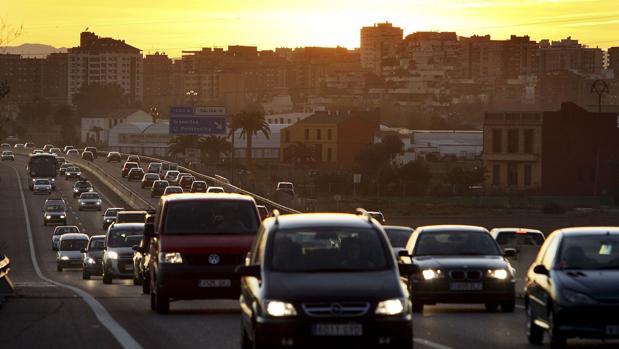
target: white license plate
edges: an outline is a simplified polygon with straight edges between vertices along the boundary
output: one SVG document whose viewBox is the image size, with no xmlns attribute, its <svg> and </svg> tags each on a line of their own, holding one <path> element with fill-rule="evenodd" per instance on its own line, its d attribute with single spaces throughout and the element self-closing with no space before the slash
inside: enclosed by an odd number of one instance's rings
<svg viewBox="0 0 619 349">
<path fill-rule="evenodd" d="M 450 283 L 450 290 L 457 291 L 479 291 L 483 289 L 483 284 L 479 282 L 454 282 Z"/>
<path fill-rule="evenodd" d="M 363 328 L 361 324 L 315 324 L 312 328 L 312 332 L 314 336 L 363 336 Z"/>
<path fill-rule="evenodd" d="M 208 279 L 204 280 L 199 280 L 198 285 L 198 287 L 203 288 L 217 288 L 230 287 L 231 285 L 231 280 L 229 279 Z"/>
<path fill-rule="evenodd" d="M 615 336 L 619 336 L 619 325 L 609 325 L 607 326 L 606 327 L 606 334 L 608 335 Z"/>
<path fill-rule="evenodd" d="M 126 265 L 125 265 L 124 269 L 126 270 L 124 271 L 132 271 L 134 270 L 134 266 L 130 264 Z"/>
</svg>

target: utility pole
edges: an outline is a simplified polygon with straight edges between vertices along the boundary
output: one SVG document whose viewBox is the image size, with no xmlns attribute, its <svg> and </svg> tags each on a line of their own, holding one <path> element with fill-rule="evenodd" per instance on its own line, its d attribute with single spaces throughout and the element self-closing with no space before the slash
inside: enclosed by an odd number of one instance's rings
<svg viewBox="0 0 619 349">
<path fill-rule="evenodd" d="M 603 94 L 608 94 L 609 92 L 609 88 L 607 84 L 604 80 L 595 80 L 592 85 L 590 91 L 590 93 L 594 93 L 598 95 L 598 112 L 601 113 L 602 111 L 602 100 Z"/>
</svg>

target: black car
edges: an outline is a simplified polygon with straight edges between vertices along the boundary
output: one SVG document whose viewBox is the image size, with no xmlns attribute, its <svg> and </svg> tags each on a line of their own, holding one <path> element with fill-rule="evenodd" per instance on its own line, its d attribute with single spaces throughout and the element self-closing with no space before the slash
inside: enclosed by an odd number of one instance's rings
<svg viewBox="0 0 619 349">
<path fill-rule="evenodd" d="M 87 180 L 83 179 L 76 181 L 73 188 L 73 197 L 75 198 L 79 198 L 81 194 L 86 192 L 90 192 L 94 190 L 94 188 L 91 183 Z"/>
<path fill-rule="evenodd" d="M 149 252 L 150 246 L 150 238 L 144 237 L 141 241 L 139 245 L 133 247 L 134 253 L 133 257 L 134 267 L 134 277 L 133 279 L 134 285 L 141 285 L 143 294 L 150 294 L 150 283 L 148 266 L 150 261 L 150 256 Z"/>
<path fill-rule="evenodd" d="M 568 338 L 573 337 L 603 339 L 619 339 L 619 227 L 584 227 L 558 230 L 549 235 L 539 252 L 535 261 L 528 270 L 525 289 L 525 305 L 527 317 L 527 333 L 529 342 L 533 344 L 541 344 L 546 330 L 552 347 L 564 347 Z"/>
<path fill-rule="evenodd" d="M 515 307 L 515 283 L 514 270 L 505 257 L 514 255 L 516 250 L 506 249 L 504 254 L 496 242 L 485 228 L 481 227 L 460 225 L 438 225 L 417 227 L 407 243 L 405 251 L 400 252 L 403 261 L 417 266 L 420 271 L 407 278 L 414 312 L 422 312 L 425 305 L 441 303 L 472 303 L 485 304 L 487 311 L 495 311 L 500 304 L 502 312 L 513 312 Z"/>
<path fill-rule="evenodd" d="M 118 212 L 125 210 L 124 208 L 108 208 L 102 216 L 103 216 L 103 220 L 102 227 L 104 230 L 107 230 L 109 226 L 115 222 L 116 222 L 117 218 Z"/>
<path fill-rule="evenodd" d="M 121 156 L 119 152 L 109 152 L 106 158 L 106 162 L 121 162 Z"/>
<path fill-rule="evenodd" d="M 147 173 L 143 175 L 140 186 L 142 187 L 140 188 L 151 188 L 154 182 L 160 179 L 158 173 Z"/>
<path fill-rule="evenodd" d="M 92 147 L 86 147 L 84 148 L 84 152 L 91 152 L 95 160 L 97 157 L 97 149 L 98 148 L 90 146 Z"/>
<path fill-rule="evenodd" d="M 142 179 L 144 175 L 144 170 L 141 168 L 138 167 L 130 169 L 127 175 L 127 180 L 129 181 L 136 180 L 140 180 Z"/>
<path fill-rule="evenodd" d="M 158 180 L 153 182 L 151 189 L 151 197 L 158 197 L 162 196 L 164 192 L 166 187 L 169 185 L 168 181 L 164 180 Z"/>
<path fill-rule="evenodd" d="M 86 248 L 82 249 L 83 257 L 83 274 L 82 276 L 84 280 L 88 280 L 92 276 L 100 276 L 102 273 L 102 262 L 103 252 L 105 248 L 105 235 L 95 235 L 90 237 L 88 245 Z"/>
<path fill-rule="evenodd" d="M 190 192 L 193 193 L 206 193 L 208 187 L 205 181 L 193 181 L 190 188 Z"/>
<path fill-rule="evenodd" d="M 80 178 L 82 175 L 81 169 L 79 167 L 72 165 L 74 166 L 69 166 L 65 168 L 64 173 L 66 181 L 67 180 L 74 178 Z"/>
<path fill-rule="evenodd" d="M 94 161 L 95 157 L 93 153 L 89 151 L 84 151 L 83 153 L 82 151 L 81 157 L 83 160 L 90 161 Z"/>
<path fill-rule="evenodd" d="M 49 224 L 58 224 L 63 226 L 67 226 L 67 207 L 65 201 L 61 198 L 50 198 L 45 201 L 44 206 L 43 213 L 43 217 L 44 225 L 46 226 Z"/>
<path fill-rule="evenodd" d="M 405 284 L 400 279 L 400 272 L 404 274 L 412 273 L 414 266 L 402 265 L 400 271 L 385 235 L 379 223 L 366 214 L 362 216 L 347 214 L 301 214 L 280 216 L 276 213 L 273 217 L 264 220 L 258 236 L 245 265 L 237 268 L 237 272 L 242 276 L 240 304 L 242 321 L 242 348 L 271 348 L 280 346 L 317 348 L 321 345 L 336 346 L 343 348 L 412 348 L 412 311 Z"/>
<path fill-rule="evenodd" d="M 399 255 L 399 252 L 406 249 L 406 245 L 408 241 L 412 235 L 414 230 L 412 228 L 404 226 L 383 226 L 384 230 L 388 238 L 393 250 L 395 255 Z"/>
</svg>

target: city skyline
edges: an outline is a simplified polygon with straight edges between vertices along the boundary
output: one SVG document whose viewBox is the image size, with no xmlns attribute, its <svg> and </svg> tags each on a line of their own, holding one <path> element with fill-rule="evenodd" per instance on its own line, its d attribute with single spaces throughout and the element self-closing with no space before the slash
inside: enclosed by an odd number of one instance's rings
<svg viewBox="0 0 619 349">
<path fill-rule="evenodd" d="M 548 39 L 557 40 L 570 36 L 591 47 L 607 48 L 619 44 L 619 40 L 612 33 L 619 31 L 619 13 L 611 0 L 485 0 L 435 0 L 391 1 L 375 9 L 371 1 L 339 1 L 336 5 L 323 0 L 290 4 L 279 0 L 265 0 L 248 4 L 236 1 L 219 4 L 212 4 L 191 0 L 181 5 L 158 0 L 147 2 L 138 2 L 129 6 L 119 1 L 110 1 L 105 6 L 84 4 L 71 0 L 60 1 L 52 5 L 45 1 L 32 0 L 0 5 L 0 15 L 9 26 L 24 26 L 21 35 L 9 44 L 37 43 L 48 44 L 57 47 L 74 47 L 78 41 L 78 33 L 86 28 L 106 37 L 122 38 L 145 53 L 164 52 L 173 57 L 179 57 L 182 50 L 192 50 L 204 47 L 223 47 L 234 44 L 257 46 L 262 50 L 282 47 L 325 46 L 359 47 L 359 31 L 362 27 L 386 21 L 404 29 L 404 35 L 419 31 L 453 31 L 462 36 L 490 34 L 494 39 L 505 39 L 512 35 L 528 35 L 534 40 Z M 69 9 L 50 18 L 48 14 L 61 7 Z"/>
</svg>

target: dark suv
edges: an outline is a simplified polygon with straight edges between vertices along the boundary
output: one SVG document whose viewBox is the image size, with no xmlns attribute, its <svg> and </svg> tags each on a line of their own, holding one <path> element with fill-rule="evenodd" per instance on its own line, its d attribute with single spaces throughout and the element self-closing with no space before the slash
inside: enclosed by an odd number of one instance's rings
<svg viewBox="0 0 619 349">
<path fill-rule="evenodd" d="M 94 188 L 91 183 L 87 180 L 82 179 L 75 182 L 73 189 L 73 196 L 74 198 L 78 198 L 83 193 L 90 192 L 94 190 Z"/>
<path fill-rule="evenodd" d="M 242 348 L 267 348 L 278 347 L 283 343 L 291 347 L 317 348 L 322 345 L 335 346 L 342 348 L 413 348 L 412 311 L 406 287 L 400 280 L 400 274 L 414 273 L 414 267 L 410 265 L 398 265 L 380 223 L 364 212 L 362 216 L 349 214 L 301 214 L 281 216 L 277 214 L 263 221 L 257 241 L 246 261 L 246 265 L 241 266 L 236 270 L 242 276 L 240 304 L 242 321 Z"/>
<path fill-rule="evenodd" d="M 90 237 L 89 241 L 88 246 L 81 251 L 83 254 L 83 263 L 82 267 L 83 271 L 83 275 L 82 276 L 84 280 L 88 280 L 92 276 L 100 276 L 102 273 L 102 260 L 103 254 L 105 247 L 105 235 L 95 235 Z"/>
<path fill-rule="evenodd" d="M 254 199 L 249 196 L 233 194 L 193 194 L 165 195 L 160 199 L 154 223 L 147 223 L 145 229 L 145 237 L 151 237 L 149 274 L 151 297 L 151 308 L 158 313 L 169 312 L 169 300 L 198 299 L 239 299 L 239 278 L 235 272 L 235 267 L 242 264 L 251 246 L 260 225 L 260 220 Z"/>
<path fill-rule="evenodd" d="M 53 224 L 66 225 L 67 221 L 67 215 L 66 204 L 64 200 L 60 198 L 53 198 L 45 201 L 43 213 L 43 217 L 44 225 Z"/>
</svg>

